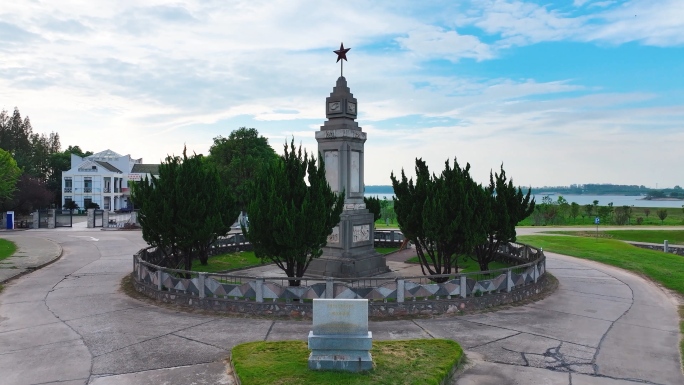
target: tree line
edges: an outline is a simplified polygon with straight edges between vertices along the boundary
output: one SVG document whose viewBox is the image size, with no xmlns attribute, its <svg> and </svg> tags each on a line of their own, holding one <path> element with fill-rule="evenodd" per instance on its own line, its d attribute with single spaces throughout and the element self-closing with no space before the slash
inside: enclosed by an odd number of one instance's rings
<svg viewBox="0 0 684 385">
<path fill-rule="evenodd" d="M 59 134 L 55 132 L 44 134 L 34 133 L 29 116 L 22 118 L 19 108 L 15 108 L 11 115 L 5 110 L 0 111 L 0 211 L 14 211 L 21 214 L 26 214 L 40 208 L 47 208 L 54 205 L 58 207 L 62 199 L 61 182 L 61 172 L 70 169 L 70 157 L 72 153 L 81 156 L 92 155 L 92 152 L 83 152 L 79 146 L 68 146 L 67 150 L 62 151 Z"/>
</svg>

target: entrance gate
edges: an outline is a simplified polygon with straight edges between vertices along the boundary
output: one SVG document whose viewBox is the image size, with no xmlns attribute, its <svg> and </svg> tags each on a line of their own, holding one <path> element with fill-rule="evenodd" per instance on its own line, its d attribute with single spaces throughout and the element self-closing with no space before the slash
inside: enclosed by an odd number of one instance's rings
<svg viewBox="0 0 684 385">
<path fill-rule="evenodd" d="M 49 210 L 45 209 L 46 210 L 38 210 L 39 226 L 37 227 L 42 228 L 48 228 L 49 213 Z"/>
<path fill-rule="evenodd" d="M 104 223 L 104 217 L 103 219 L 104 214 L 104 210 L 100 210 L 96 209 L 94 211 L 94 227 L 103 227 Z"/>
<path fill-rule="evenodd" d="M 55 213 L 55 227 L 72 227 L 73 221 L 73 219 L 72 210 L 56 210 Z"/>
</svg>

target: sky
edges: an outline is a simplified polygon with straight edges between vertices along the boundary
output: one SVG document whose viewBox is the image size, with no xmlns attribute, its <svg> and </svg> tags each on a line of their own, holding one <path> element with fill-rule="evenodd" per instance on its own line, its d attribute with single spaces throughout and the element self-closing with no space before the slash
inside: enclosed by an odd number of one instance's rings
<svg viewBox="0 0 684 385">
<path fill-rule="evenodd" d="M 318 150 L 314 134 L 325 121 L 325 101 L 341 72 L 334 53 L 342 41 L 349 49 L 343 73 L 358 103 L 358 123 L 369 136 L 365 146 L 365 185 L 390 185 L 390 173 L 412 175 L 416 158 L 424 159 L 432 171 L 439 173 L 447 160 L 470 164 L 473 177 L 483 184 L 502 165 L 517 186 L 555 186 L 590 183 L 630 184 L 664 188 L 684 184 L 684 0 L 569 0 L 547 1 L 487 0 L 458 1 L 192 0 L 174 2 L 133 0 L 24 0 L 5 2 L 0 9 L 0 108 L 29 116 L 35 133 L 59 132 L 63 148 L 73 144 L 94 152 L 109 149 L 154 163 L 183 151 L 207 154 L 214 139 L 241 127 L 255 127 L 280 154 L 284 143 L 292 137 L 310 151 Z"/>
</svg>

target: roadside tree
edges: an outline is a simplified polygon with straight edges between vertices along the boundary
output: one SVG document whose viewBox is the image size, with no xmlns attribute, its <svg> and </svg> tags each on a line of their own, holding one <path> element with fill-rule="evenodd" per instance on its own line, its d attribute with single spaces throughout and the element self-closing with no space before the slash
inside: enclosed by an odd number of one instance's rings
<svg viewBox="0 0 684 385">
<path fill-rule="evenodd" d="M 663 224 L 668 215 L 668 213 L 666 209 L 661 209 L 657 210 L 657 215 L 658 217 L 661 221 L 661 225 Z"/>
<path fill-rule="evenodd" d="M 21 174 L 21 170 L 17 165 L 17 163 L 10 153 L 0 148 L 0 201 L 4 202 L 12 198 L 16 188 L 17 183 Z"/>
<path fill-rule="evenodd" d="M 24 173 L 18 179 L 12 198 L 8 200 L 1 205 L 3 211 L 14 211 L 21 214 L 28 214 L 38 209 L 49 207 L 53 202 L 54 195 L 47 187 L 46 183 L 38 178 Z"/>
<path fill-rule="evenodd" d="M 580 206 L 578 203 L 574 202 L 572 202 L 570 206 L 570 215 L 572 216 L 573 220 L 573 222 L 576 222 L 576 219 L 579 214 L 580 214 Z"/>
<path fill-rule="evenodd" d="M 301 147 L 295 148 L 293 138 L 290 145 L 285 144 L 283 155 L 265 163 L 260 167 L 250 185 L 246 198 L 248 202 L 249 224 L 248 229 L 243 225 L 243 232 L 254 247 L 255 255 L 262 259 L 272 261 L 291 278 L 303 276 L 312 260 L 322 255 L 322 248 L 326 245 L 328 236 L 339 222 L 344 203 L 344 193 L 339 194 L 332 191 L 326 179 L 324 162 L 322 158 L 317 162 L 316 157 L 308 155 Z M 289 279 L 289 286 L 300 286 L 300 279 Z"/>
</svg>

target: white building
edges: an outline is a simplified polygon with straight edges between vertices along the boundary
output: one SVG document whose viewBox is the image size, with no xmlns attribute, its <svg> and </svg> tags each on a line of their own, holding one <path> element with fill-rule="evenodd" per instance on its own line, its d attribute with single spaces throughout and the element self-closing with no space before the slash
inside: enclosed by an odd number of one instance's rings
<svg viewBox="0 0 684 385">
<path fill-rule="evenodd" d="M 99 205 L 101 209 L 112 211 L 122 209 L 131 208 L 130 200 L 129 181 L 139 181 L 151 175 L 158 176 L 158 164 L 142 164 L 142 158 L 134 159 L 129 155 L 122 156 L 109 149 L 83 158 L 73 154 L 71 156 L 71 169 L 62 173 L 62 207 L 69 201 L 75 201 L 82 210 L 91 202 Z"/>
</svg>

